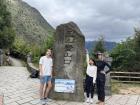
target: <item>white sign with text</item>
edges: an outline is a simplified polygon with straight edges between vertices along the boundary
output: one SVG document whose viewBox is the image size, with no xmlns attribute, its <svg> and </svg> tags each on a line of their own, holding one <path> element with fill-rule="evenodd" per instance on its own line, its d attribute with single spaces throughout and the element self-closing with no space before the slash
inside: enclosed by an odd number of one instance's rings
<svg viewBox="0 0 140 105">
<path fill-rule="evenodd" d="M 75 89 L 75 80 L 63 79 L 55 79 L 55 92 L 59 92 L 68 93 L 74 93 Z"/>
</svg>

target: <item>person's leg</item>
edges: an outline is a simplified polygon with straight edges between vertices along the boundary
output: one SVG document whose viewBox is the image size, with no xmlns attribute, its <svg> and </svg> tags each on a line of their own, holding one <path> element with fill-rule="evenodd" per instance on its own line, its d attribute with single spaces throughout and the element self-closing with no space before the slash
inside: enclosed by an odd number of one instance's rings
<svg viewBox="0 0 140 105">
<path fill-rule="evenodd" d="M 96 83 L 97 87 L 97 91 L 98 99 L 99 101 L 100 89 L 99 85 L 100 86 L 99 78 L 97 78 L 97 82 Z"/>
<path fill-rule="evenodd" d="M 93 78 L 91 78 L 91 79 L 90 92 L 91 96 L 90 103 L 93 103 L 93 101 L 94 89 Z"/>
<path fill-rule="evenodd" d="M 97 75 L 96 83 L 97 87 L 96 85 L 97 89 L 98 101 L 96 104 L 98 104 L 102 101 L 98 100 L 101 98 L 99 98 L 100 94 L 100 75 Z"/>
<path fill-rule="evenodd" d="M 51 78 L 52 77 L 48 76 L 47 75 L 46 80 L 47 83 L 45 89 L 44 98 L 47 99 L 50 91 L 52 87 L 52 83 Z"/>
<path fill-rule="evenodd" d="M 94 89 L 95 87 L 93 83 L 91 85 L 91 93 L 90 91 L 91 95 L 91 98 L 93 98 L 94 94 Z"/>
<path fill-rule="evenodd" d="M 41 104 L 45 104 L 44 97 L 44 92 L 45 80 L 44 76 L 41 76 L 40 79 L 40 99 L 39 103 Z"/>
<path fill-rule="evenodd" d="M 42 83 L 40 83 L 40 99 L 44 99 L 44 84 Z"/>
<path fill-rule="evenodd" d="M 85 89 L 86 87 L 86 102 L 89 103 L 90 101 L 89 97 L 90 91 L 90 80 L 88 75 L 87 74 L 85 82 L 86 86 Z"/>
<path fill-rule="evenodd" d="M 100 87 L 99 85 L 100 89 L 100 93 L 99 100 L 101 101 L 100 105 L 104 105 L 105 97 L 105 75 L 102 75 L 101 79 L 100 77 Z"/>
<path fill-rule="evenodd" d="M 43 76 L 44 77 L 40 77 L 40 99 L 44 99 L 44 89 L 45 81 L 45 77 Z"/>
<path fill-rule="evenodd" d="M 90 83 L 89 78 L 90 77 L 86 76 L 86 82 L 85 80 L 86 86 L 86 94 L 87 98 L 89 98 L 90 88 Z"/>
</svg>

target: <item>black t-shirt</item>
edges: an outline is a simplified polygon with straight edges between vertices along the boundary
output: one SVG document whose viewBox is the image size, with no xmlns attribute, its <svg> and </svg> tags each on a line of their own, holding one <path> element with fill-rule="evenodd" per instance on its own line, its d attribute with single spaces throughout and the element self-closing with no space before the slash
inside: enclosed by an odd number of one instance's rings
<svg viewBox="0 0 140 105">
<path fill-rule="evenodd" d="M 108 73 L 110 71 L 111 67 L 109 64 L 104 61 L 96 61 L 97 71 L 97 73 L 101 73 L 99 72 L 104 71 L 105 66 L 109 67 L 109 71 L 105 72 Z"/>
</svg>

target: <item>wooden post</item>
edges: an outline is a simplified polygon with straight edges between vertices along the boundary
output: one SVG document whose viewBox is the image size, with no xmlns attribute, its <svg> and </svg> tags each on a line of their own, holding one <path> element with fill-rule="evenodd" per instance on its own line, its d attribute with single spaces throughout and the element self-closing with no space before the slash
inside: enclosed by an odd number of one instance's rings
<svg viewBox="0 0 140 105">
<path fill-rule="evenodd" d="M 3 64 L 3 51 L 4 50 L 0 49 L 0 66 L 4 65 Z"/>
</svg>

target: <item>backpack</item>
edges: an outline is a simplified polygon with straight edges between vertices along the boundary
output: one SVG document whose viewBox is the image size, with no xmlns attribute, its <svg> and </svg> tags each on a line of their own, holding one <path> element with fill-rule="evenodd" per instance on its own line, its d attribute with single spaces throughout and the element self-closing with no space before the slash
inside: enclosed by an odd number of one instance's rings
<svg viewBox="0 0 140 105">
<path fill-rule="evenodd" d="M 39 71 L 35 70 L 34 69 L 31 73 L 30 78 L 38 78 L 39 76 Z"/>
</svg>

